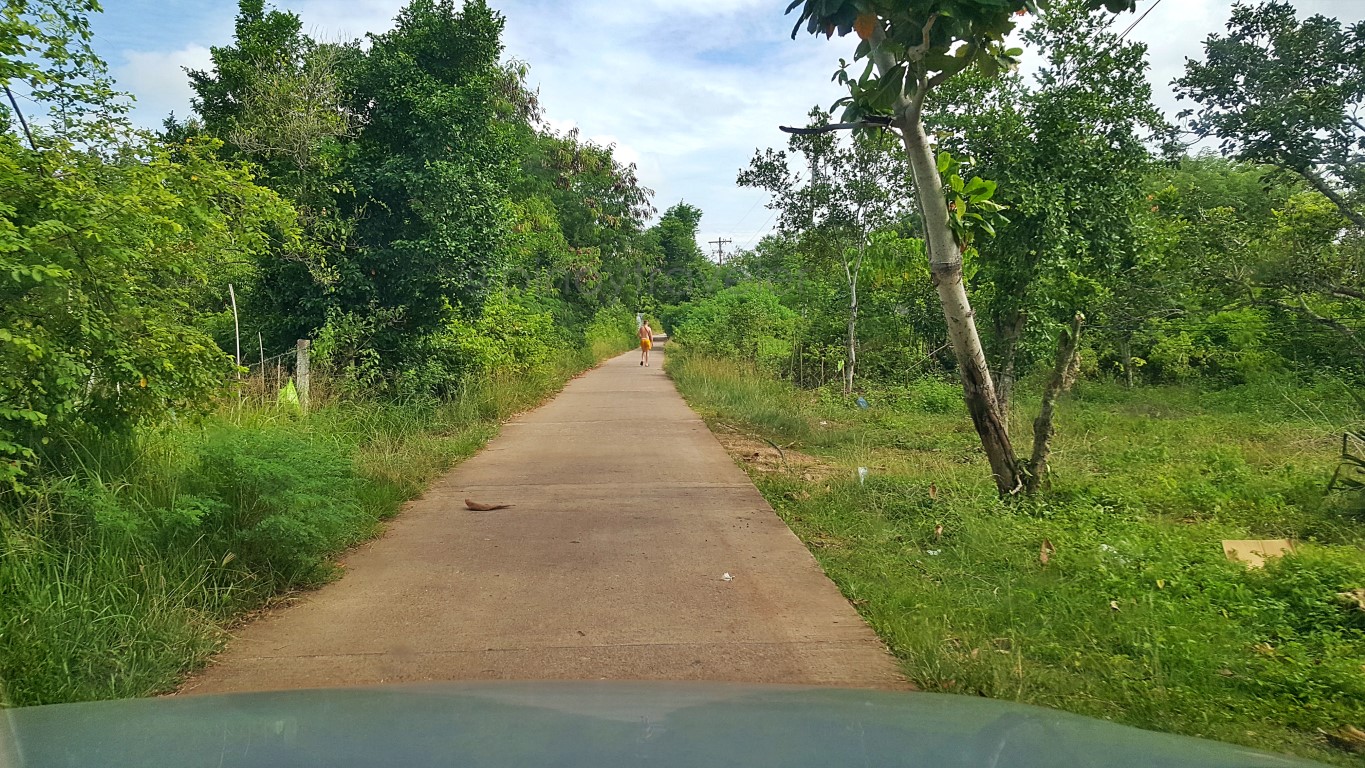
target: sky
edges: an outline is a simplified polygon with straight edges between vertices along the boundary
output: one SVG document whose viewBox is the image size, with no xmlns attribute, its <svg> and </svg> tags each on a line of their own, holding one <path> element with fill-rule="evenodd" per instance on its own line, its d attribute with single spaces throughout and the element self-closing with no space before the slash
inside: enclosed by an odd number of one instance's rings
<svg viewBox="0 0 1365 768">
<path fill-rule="evenodd" d="M 826 40 L 802 34 L 790 39 L 792 20 L 782 14 L 787 0 L 488 0 L 506 19 L 506 56 L 526 61 L 550 126 L 560 129 L 578 127 L 584 137 L 616 146 L 618 158 L 638 165 L 641 182 L 656 192 L 655 205 L 661 211 L 683 199 L 704 211 L 698 240 L 711 252 L 710 240 L 728 238 L 727 252 L 754 245 L 774 224 L 766 193 L 737 187 L 735 178 L 757 149 L 786 144 L 778 125 L 802 124 L 811 106 L 828 107 L 843 94 L 830 79 L 841 57 L 850 58 L 856 38 Z M 122 89 L 136 96 L 135 120 L 154 128 L 171 112 L 189 114 L 190 91 L 183 67 L 208 68 L 210 47 L 231 43 L 236 4 L 227 0 L 103 0 L 104 14 L 93 21 L 94 42 Z M 1232 0 L 1139 0 L 1139 12 L 1152 11 L 1130 34 L 1149 46 L 1156 103 L 1172 117 L 1180 108 L 1168 84 L 1183 72 L 1186 57 L 1202 58 L 1202 40 L 1225 26 Z M 389 29 L 404 0 L 276 0 L 275 5 L 299 14 L 308 33 L 324 40 L 350 39 Z M 1301 16 L 1320 13 L 1352 22 L 1365 18 L 1365 0 L 1294 0 Z M 1024 70 L 1037 66 L 1037 57 L 1025 58 Z"/>
</svg>

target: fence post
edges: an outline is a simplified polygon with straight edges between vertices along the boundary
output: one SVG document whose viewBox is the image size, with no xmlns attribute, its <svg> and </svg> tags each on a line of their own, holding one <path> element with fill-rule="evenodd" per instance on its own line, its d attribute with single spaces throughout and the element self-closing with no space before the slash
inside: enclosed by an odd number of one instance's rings
<svg viewBox="0 0 1365 768">
<path fill-rule="evenodd" d="M 296 386 L 301 410 L 305 415 L 309 409 L 310 361 L 310 351 L 311 341 L 304 339 L 299 339 L 296 346 Z"/>
</svg>

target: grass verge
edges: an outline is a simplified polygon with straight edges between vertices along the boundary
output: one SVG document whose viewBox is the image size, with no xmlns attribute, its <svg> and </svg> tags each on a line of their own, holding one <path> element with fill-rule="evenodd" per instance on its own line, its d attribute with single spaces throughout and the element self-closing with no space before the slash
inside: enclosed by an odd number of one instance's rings
<svg viewBox="0 0 1365 768">
<path fill-rule="evenodd" d="M 1268 385 L 1212 392 L 1170 388 L 1128 391 L 1108 383 L 1084 382 L 1062 406 L 1051 490 L 1036 499 L 1001 503 L 954 384 L 931 381 L 866 395 L 872 407 L 863 411 L 827 393 L 800 391 L 731 363 L 673 352 L 667 366 L 684 396 L 718 432 L 740 428 L 802 454 L 801 469 L 748 448 L 739 456 L 760 489 L 899 659 L 909 677 L 925 690 L 987 696 L 1049 706 L 1146 728 L 1216 739 L 1343 764 L 1365 764 L 1350 746 L 1350 727 L 1365 728 L 1365 611 L 1348 596 L 1365 585 L 1360 518 L 1324 492 L 1347 409 L 1335 396 Z M 1298 553 L 1254 570 L 1225 559 L 1220 540 L 1281 537 L 1300 540 Z M 1021 402 L 1014 435 L 1028 435 L 1022 416 L 1033 404 Z M 859 483 L 857 467 L 869 468 L 866 483 Z"/>
</svg>

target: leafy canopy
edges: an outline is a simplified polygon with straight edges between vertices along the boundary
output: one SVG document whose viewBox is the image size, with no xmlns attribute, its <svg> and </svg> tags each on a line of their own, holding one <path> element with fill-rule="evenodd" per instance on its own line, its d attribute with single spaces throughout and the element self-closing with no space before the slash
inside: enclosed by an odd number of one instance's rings
<svg viewBox="0 0 1365 768">
<path fill-rule="evenodd" d="M 786 13 L 800 9 L 792 35 L 794 39 L 804 24 L 809 33 L 844 36 L 855 31 L 861 40 L 854 60 L 870 59 L 864 74 L 856 79 L 842 71 L 835 77 L 850 87 L 851 96 L 842 102 L 846 106 L 845 119 L 856 120 L 871 114 L 885 114 L 906 106 L 898 104 L 906 93 L 922 95 L 959 72 L 975 67 L 992 76 L 1016 63 L 1021 50 L 1007 47 L 1005 39 L 1015 29 L 1017 17 L 1029 13 L 1038 14 L 1050 4 L 1042 0 L 792 0 Z M 1114 13 L 1135 9 L 1136 0 L 1087 0 L 1086 8 L 1106 8 Z M 882 56 L 888 64 L 880 76 L 875 73 L 873 63 Z"/>
<path fill-rule="evenodd" d="M 1205 43 L 1206 60 L 1189 62 L 1186 75 L 1176 81 L 1178 97 L 1198 102 L 1199 109 L 1184 112 L 1197 132 L 1220 136 L 1223 152 L 1247 161 L 1273 165 L 1302 175 L 1359 226 L 1365 226 L 1365 208 L 1358 197 L 1365 188 L 1365 86 L 1365 21 L 1344 29 L 1339 20 L 1317 14 L 1299 22 L 1292 4 L 1276 1 L 1257 6 L 1235 5 L 1226 35 L 1211 35 Z"/>
</svg>

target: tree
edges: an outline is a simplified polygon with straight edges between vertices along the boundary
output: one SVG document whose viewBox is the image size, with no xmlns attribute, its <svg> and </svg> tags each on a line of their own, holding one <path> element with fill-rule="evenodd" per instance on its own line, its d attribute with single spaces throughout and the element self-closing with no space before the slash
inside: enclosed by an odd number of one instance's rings
<svg viewBox="0 0 1365 768">
<path fill-rule="evenodd" d="M 249 111 L 253 101 L 248 94 L 263 92 L 259 82 L 264 75 L 281 71 L 296 71 L 313 43 L 302 33 L 302 22 L 296 13 L 272 9 L 267 12 L 264 0 L 239 0 L 233 45 L 211 47 L 212 70 L 186 70 L 195 95 L 191 103 L 201 118 L 208 133 L 227 140 L 237 128 L 237 121 Z"/>
<path fill-rule="evenodd" d="M 38 149 L 26 148 L 13 132 L 0 135 L 0 275 L 0 484 L 16 488 L 55 438 L 81 427 L 115 435 L 138 423 L 162 418 L 169 408 L 198 407 L 221 386 L 234 365 L 202 327 L 201 310 L 220 277 L 248 273 L 271 237 L 294 237 L 293 210 L 273 192 L 255 185 L 246 169 L 220 161 L 215 141 L 200 138 L 172 148 L 150 138 L 97 122 L 100 114 L 120 114 L 97 105 L 71 106 L 65 114 L 85 117 L 37 128 Z M 44 67 L 48 62 L 18 66 L 9 57 L 19 53 L 0 53 L 0 73 L 16 74 L 53 85 L 43 99 L 110 98 L 108 90 L 61 86 L 61 81 L 103 68 L 96 59 L 84 70 Z M 50 14 L 39 19 L 51 35 L 78 46 L 88 46 L 88 25 L 83 15 Z M 12 32 L 10 17 L 0 17 L 0 41 Z"/>
<path fill-rule="evenodd" d="M 983 292 L 981 305 L 992 332 L 998 402 L 1008 414 L 1017 371 L 1033 359 L 1052 357 L 1038 348 L 1064 333 L 1078 311 L 1092 315 L 1123 282 L 1122 275 L 1141 257 L 1135 220 L 1143 192 L 1142 185 L 1154 162 L 1146 140 L 1164 134 L 1165 124 L 1152 102 L 1145 45 L 1124 41 L 1110 28 L 1112 19 L 1086 12 L 1077 2 L 1059 2 L 1027 30 L 1024 38 L 1047 57 L 1032 87 L 1017 73 L 990 79 L 978 73 L 964 73 L 935 94 L 932 126 L 946 148 L 974 159 L 976 171 L 1000 184 L 994 200 L 1008 207 L 1009 224 L 978 246 L 980 267 L 972 284 Z"/>
<path fill-rule="evenodd" d="M 660 265 L 661 273 L 657 278 L 654 296 L 666 305 L 682 303 L 714 292 L 715 265 L 706 258 L 696 240 L 703 212 L 698 208 L 685 202 L 679 202 L 665 211 L 660 220 L 647 234 L 661 254 Z"/>
<path fill-rule="evenodd" d="M 656 254 L 639 246 L 644 223 L 655 214 L 652 191 L 639 183 L 636 166 L 617 161 L 614 148 L 583 140 L 576 129 L 560 134 L 526 125 L 520 140 L 524 160 L 513 194 L 524 211 L 539 210 L 544 216 L 528 218 L 525 226 L 536 253 L 523 252 L 514 265 L 521 285 L 532 279 L 544 279 L 557 289 L 562 299 L 588 310 L 618 301 L 626 306 L 637 307 L 645 289 L 645 276 L 658 265 L 651 260 Z"/>
<path fill-rule="evenodd" d="M 10 103 L 15 103 L 9 86 L 16 81 L 27 83 L 32 101 L 48 107 L 49 119 L 45 133 L 51 137 L 83 143 L 87 151 L 98 151 L 103 143 L 127 136 L 132 127 L 126 116 L 130 107 L 127 95 L 116 91 L 105 62 L 92 49 L 89 16 L 102 10 L 98 0 L 9 0 L 0 18 L 0 78 Z M 7 118 L 24 119 L 4 105 L 0 110 Z M 34 141 L 34 132 L 24 129 L 30 144 Z"/>
<path fill-rule="evenodd" d="M 885 130 L 859 131 L 849 142 L 838 141 L 829 133 L 792 134 L 786 151 L 759 151 L 738 178 L 739 185 L 762 188 L 774 196 L 769 206 L 780 213 L 779 226 L 818 262 L 837 261 L 847 293 L 847 318 L 843 367 L 844 393 L 853 393 L 858 357 L 859 286 L 873 232 L 896 221 L 909 194 L 909 173 L 902 156 L 890 153 Z M 829 115 L 817 108 L 810 113 L 812 129 L 829 125 Z M 794 158 L 801 157 L 805 169 L 789 165 Z"/>
<path fill-rule="evenodd" d="M 330 296 L 338 281 L 335 254 L 347 251 L 354 224 L 340 215 L 338 196 L 348 183 L 342 176 L 358 126 L 343 79 L 360 55 L 358 47 L 320 44 L 304 35 L 296 14 L 266 8 L 262 0 L 240 0 L 233 44 L 211 48 L 212 69 L 188 71 L 198 119 L 181 123 L 169 118 L 162 138 L 173 145 L 187 137 L 206 133 L 222 141 L 225 156 L 250 162 L 260 182 L 291 200 L 297 212 L 304 237 L 288 246 L 279 240 L 261 260 L 258 279 L 248 286 L 238 286 L 247 327 L 261 332 L 272 348 L 285 348 L 297 339 L 312 336 L 326 321 Z"/>
<path fill-rule="evenodd" d="M 1224 152 L 1247 161 L 1275 166 L 1301 176 L 1309 185 L 1328 198 L 1357 228 L 1365 228 L 1365 119 L 1365 20 L 1344 29 L 1339 20 L 1317 14 L 1300 22 L 1291 3 L 1277 0 L 1256 6 L 1235 4 L 1226 36 L 1210 35 L 1205 42 L 1206 61 L 1189 61 L 1186 74 L 1175 82 L 1179 98 L 1197 101 L 1199 109 L 1184 112 L 1198 133 L 1219 135 Z"/>
<path fill-rule="evenodd" d="M 854 60 L 869 59 L 862 76 L 850 77 L 845 66 L 837 76 L 851 91 L 843 102 L 845 123 L 889 124 L 901 135 L 912 170 L 933 279 L 940 298 L 963 385 L 965 400 L 1002 495 L 1022 490 L 1025 481 L 997 397 L 963 280 L 963 249 L 970 244 L 971 227 L 953 227 L 953 221 L 970 223 L 973 212 L 960 207 L 950 211 L 932 144 L 924 128 L 923 116 L 927 96 L 946 81 L 972 66 L 991 76 L 1015 63 L 1020 50 L 1006 48 L 1005 37 L 1014 29 L 1016 14 L 1038 12 L 1039 4 L 1028 0 L 793 0 L 787 12 L 801 8 L 793 36 L 805 25 L 810 34 L 845 35 L 856 30 L 861 41 Z M 1132 10 L 1136 0 L 1087 0 L 1087 7 Z"/>
<path fill-rule="evenodd" d="M 1290 250 L 1276 249 L 1278 264 L 1257 259 L 1255 301 L 1291 313 L 1314 325 L 1337 332 L 1350 346 L 1355 357 L 1365 357 L 1365 347 L 1346 318 L 1365 312 L 1365 288 L 1360 279 L 1361 243 L 1365 238 L 1365 104 L 1365 21 L 1346 28 L 1336 19 L 1316 15 L 1300 21 L 1290 3 L 1276 1 L 1257 6 L 1235 5 L 1225 36 L 1211 35 L 1205 42 L 1206 61 L 1190 61 L 1185 76 L 1176 82 L 1178 97 L 1195 100 L 1201 107 L 1184 112 L 1198 133 L 1219 135 L 1223 151 L 1246 161 L 1273 166 L 1298 177 L 1329 202 L 1339 221 L 1306 198 L 1287 210 L 1273 242 Z M 1354 231 L 1344 231 L 1348 221 Z"/>
<path fill-rule="evenodd" d="M 439 329 L 452 316 L 476 317 L 486 297 L 500 282 L 507 256 L 506 234 L 510 228 L 509 190 L 516 171 L 515 124 L 524 117 L 525 101 L 517 98 L 521 80 L 501 64 L 503 17 L 481 0 L 470 0 L 459 9 L 452 0 L 414 0 L 400 11 L 393 30 L 369 37 L 370 49 L 357 64 L 348 89 L 353 95 L 352 108 L 363 126 L 344 174 L 353 192 L 341 199 L 344 216 L 356 220 L 352 248 L 339 259 L 338 310 L 391 317 L 372 342 L 390 368 L 402 364 L 407 344 Z"/>
</svg>

